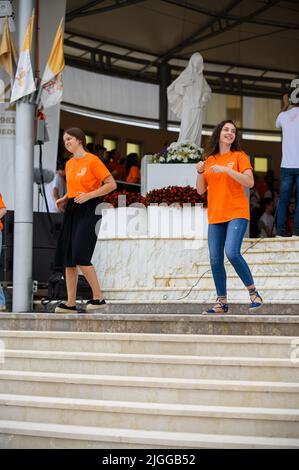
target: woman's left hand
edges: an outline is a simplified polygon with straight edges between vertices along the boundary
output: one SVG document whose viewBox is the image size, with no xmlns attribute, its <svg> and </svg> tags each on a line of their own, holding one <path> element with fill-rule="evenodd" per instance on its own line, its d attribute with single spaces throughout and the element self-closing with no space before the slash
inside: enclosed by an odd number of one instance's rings
<svg viewBox="0 0 299 470">
<path fill-rule="evenodd" d="M 76 203 L 81 204 L 91 199 L 89 193 L 80 193 L 74 200 Z"/>
<path fill-rule="evenodd" d="M 228 167 L 220 165 L 215 165 L 211 166 L 210 170 L 215 173 L 226 173 L 228 171 Z"/>
</svg>

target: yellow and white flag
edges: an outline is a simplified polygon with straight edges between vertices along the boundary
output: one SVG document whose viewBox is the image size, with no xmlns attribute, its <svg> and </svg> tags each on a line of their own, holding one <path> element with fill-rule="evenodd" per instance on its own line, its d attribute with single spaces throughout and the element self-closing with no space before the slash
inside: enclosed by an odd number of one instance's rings
<svg viewBox="0 0 299 470">
<path fill-rule="evenodd" d="M 14 76 L 14 66 L 17 62 L 17 55 L 10 31 L 9 26 L 8 18 L 6 17 L 3 23 L 3 33 L 0 46 L 0 66 L 4 66 L 3 67 L 12 80 Z"/>
<path fill-rule="evenodd" d="M 34 9 L 28 25 L 22 47 L 20 53 L 16 74 L 11 96 L 11 102 L 17 101 L 23 97 L 30 94 L 36 90 L 31 62 L 30 53 L 32 44 L 32 40 L 34 21 L 34 15 Z"/>
<path fill-rule="evenodd" d="M 41 95 L 41 103 L 44 109 L 49 108 L 61 102 L 63 92 L 62 71 L 65 65 L 63 44 L 64 24 L 64 16 L 60 22 L 58 29 L 56 33 L 52 48 L 45 71 L 44 72 L 41 83 L 42 90 Z"/>
</svg>

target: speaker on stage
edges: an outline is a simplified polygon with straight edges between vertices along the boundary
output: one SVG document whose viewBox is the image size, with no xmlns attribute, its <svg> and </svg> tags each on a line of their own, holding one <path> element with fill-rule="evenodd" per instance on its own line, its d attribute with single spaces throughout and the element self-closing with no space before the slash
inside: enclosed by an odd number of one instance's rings
<svg viewBox="0 0 299 470">
<path fill-rule="evenodd" d="M 52 273 L 54 268 L 54 261 L 57 241 L 63 218 L 63 214 L 57 213 L 34 213 L 33 220 L 33 267 L 32 278 L 40 283 L 47 283 L 48 279 Z M 8 211 L 4 218 L 3 239 L 2 250 L 0 260 L 0 282 L 13 283 L 13 241 L 14 219 L 14 211 Z M 52 223 L 49 221 L 50 216 Z"/>
<path fill-rule="evenodd" d="M 13 247 L 13 241 L 14 221 L 14 211 L 8 211 L 3 219 L 3 230 L 2 232 L 3 236 L 2 240 L 2 244 L 7 247 Z"/>
<path fill-rule="evenodd" d="M 8 210 L 3 220 L 3 227 L 2 236 L 3 234 L 2 243 L 2 247 L 0 261 L 0 282 L 12 283 L 13 273 L 13 240 L 14 218 L 14 212 Z"/>
<path fill-rule="evenodd" d="M 34 213 L 33 226 L 33 279 L 38 281 L 40 283 L 47 283 L 50 276 L 55 268 L 54 263 L 57 241 L 60 231 L 63 218 L 63 214 L 59 213 L 39 213 Z M 51 222 L 49 219 L 50 216 Z"/>
</svg>

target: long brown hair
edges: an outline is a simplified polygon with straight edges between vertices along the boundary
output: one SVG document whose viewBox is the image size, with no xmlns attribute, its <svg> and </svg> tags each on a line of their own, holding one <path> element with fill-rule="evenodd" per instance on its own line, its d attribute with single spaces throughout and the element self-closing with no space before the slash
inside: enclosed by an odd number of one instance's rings
<svg viewBox="0 0 299 470">
<path fill-rule="evenodd" d="M 80 141 L 80 142 L 85 149 L 86 145 L 86 137 L 84 132 L 79 128 L 70 128 L 66 130 L 65 130 L 63 134 L 63 135 L 67 134 L 75 138 Z"/>
<path fill-rule="evenodd" d="M 209 156 L 217 154 L 220 151 L 219 146 L 219 142 L 221 131 L 225 124 L 230 123 L 235 127 L 236 131 L 235 139 L 231 145 L 231 151 L 236 151 L 241 150 L 240 133 L 235 123 L 231 120 L 224 120 L 217 125 L 214 130 L 210 138 L 204 148 L 203 157 L 205 161 Z"/>
</svg>

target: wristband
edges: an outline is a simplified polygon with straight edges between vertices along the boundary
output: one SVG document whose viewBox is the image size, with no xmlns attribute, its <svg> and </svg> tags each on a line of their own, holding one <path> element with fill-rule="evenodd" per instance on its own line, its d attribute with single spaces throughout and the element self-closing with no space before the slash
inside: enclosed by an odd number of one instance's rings
<svg viewBox="0 0 299 470">
<path fill-rule="evenodd" d="M 205 172 L 203 171 L 201 172 L 197 171 L 198 174 L 203 174 Z"/>
</svg>

